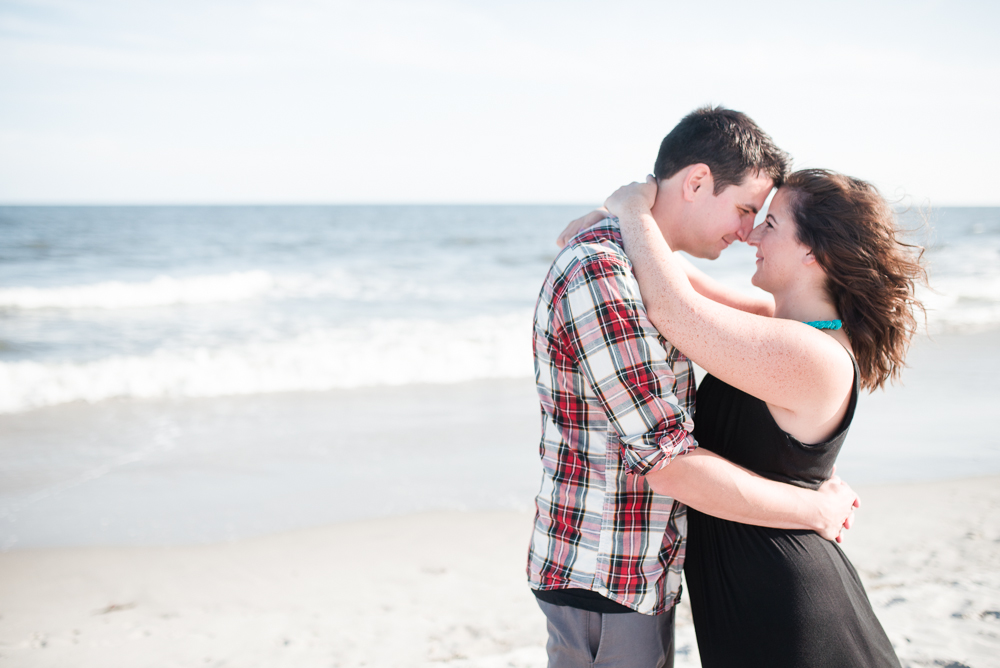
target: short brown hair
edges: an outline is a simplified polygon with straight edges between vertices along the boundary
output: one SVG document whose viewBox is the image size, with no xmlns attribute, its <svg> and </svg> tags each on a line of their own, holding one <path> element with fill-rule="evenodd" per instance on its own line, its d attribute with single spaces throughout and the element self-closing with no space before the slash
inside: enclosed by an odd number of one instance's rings
<svg viewBox="0 0 1000 668">
<path fill-rule="evenodd" d="M 903 241 L 895 212 L 874 186 L 864 181 L 827 170 L 808 169 L 795 172 L 786 179 L 783 187 L 791 191 L 789 201 L 799 241 L 810 248 L 827 275 L 827 291 L 843 322 L 860 368 L 862 386 L 870 390 L 883 387 L 886 381 L 898 379 L 911 338 L 917 327 L 915 311 L 924 307 L 915 296 L 916 282 L 926 282 L 926 271 L 921 264 L 923 249 Z"/>
<path fill-rule="evenodd" d="M 719 106 L 705 106 L 694 111 L 684 117 L 662 141 L 654 168 L 654 175 L 658 180 L 671 177 L 685 167 L 700 163 L 708 165 L 711 170 L 714 182 L 714 194 L 718 195 L 726 186 L 739 184 L 749 174 L 760 174 L 770 177 L 775 186 L 780 186 L 788 173 L 790 159 L 757 124 L 745 114 Z"/>
</svg>

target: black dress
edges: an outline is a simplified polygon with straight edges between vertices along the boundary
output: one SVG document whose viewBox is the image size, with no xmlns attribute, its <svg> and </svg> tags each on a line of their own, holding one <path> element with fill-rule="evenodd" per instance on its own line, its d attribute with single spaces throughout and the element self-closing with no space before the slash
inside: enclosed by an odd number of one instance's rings
<svg viewBox="0 0 1000 668">
<path fill-rule="evenodd" d="M 856 571 L 835 542 L 827 541 L 813 531 L 777 530 L 722 520 L 688 509 L 688 539 L 685 570 L 703 668 L 769 667 L 900 667 L 900 663 L 874 613 Z M 815 489 L 828 478 L 855 412 L 859 386 L 858 370 L 855 364 L 855 381 L 847 413 L 837 433 L 825 443 L 804 445 L 780 429 L 763 402 L 709 375 L 698 389 L 695 435 L 699 445 L 767 478 Z"/>
</svg>

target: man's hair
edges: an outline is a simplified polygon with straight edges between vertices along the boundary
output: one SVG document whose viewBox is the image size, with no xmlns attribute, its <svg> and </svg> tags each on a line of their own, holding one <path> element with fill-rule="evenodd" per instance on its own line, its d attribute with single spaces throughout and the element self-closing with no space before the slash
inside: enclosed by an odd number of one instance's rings
<svg viewBox="0 0 1000 668">
<path fill-rule="evenodd" d="M 700 163 L 706 164 L 711 170 L 714 181 L 714 194 L 718 195 L 727 186 L 740 184 L 747 175 L 756 174 L 770 177 L 776 186 L 781 186 L 788 173 L 790 159 L 754 121 L 743 113 L 722 107 L 704 106 L 685 116 L 662 141 L 654 168 L 654 175 L 659 180 L 671 177 L 686 167 Z"/>
</svg>

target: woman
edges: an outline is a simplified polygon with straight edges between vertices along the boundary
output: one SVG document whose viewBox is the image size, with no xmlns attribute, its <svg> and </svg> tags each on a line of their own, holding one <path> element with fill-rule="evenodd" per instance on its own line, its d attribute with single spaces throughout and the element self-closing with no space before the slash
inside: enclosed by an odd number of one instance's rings
<svg viewBox="0 0 1000 668">
<path fill-rule="evenodd" d="M 854 414 L 859 388 L 873 389 L 898 376 L 915 324 L 914 281 L 925 276 L 912 247 L 900 242 L 893 211 L 870 184 L 822 169 L 795 172 L 776 193 L 766 218 L 746 240 L 757 249 L 757 269 L 751 282 L 774 296 L 773 319 L 730 308 L 696 293 L 649 213 L 656 194 L 656 181 L 622 187 L 605 202 L 609 212 L 617 217 L 650 320 L 664 336 L 709 373 L 698 390 L 695 435 L 700 445 L 763 476 L 815 489 L 829 476 Z M 837 545 L 812 532 L 770 529 L 721 520 L 690 509 L 686 571 L 703 666 L 900 666 L 891 646 L 873 612 L 857 574 Z"/>
</svg>

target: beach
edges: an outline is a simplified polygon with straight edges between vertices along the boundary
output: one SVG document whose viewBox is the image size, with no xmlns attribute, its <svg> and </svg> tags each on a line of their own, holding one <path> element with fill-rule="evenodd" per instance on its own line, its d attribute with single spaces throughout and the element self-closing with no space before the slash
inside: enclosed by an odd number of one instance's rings
<svg viewBox="0 0 1000 668">
<path fill-rule="evenodd" d="M 19 449 L 51 448 L 30 470 L 6 471 L 4 533 L 9 550 L 0 554 L 0 658 L 16 666 L 438 666 L 545 666 L 545 623 L 526 584 L 524 568 L 537 480 L 537 405 L 530 379 L 197 400 L 81 403 L 0 416 L 4 447 L 14 460 Z M 863 507 L 843 546 L 861 575 L 877 613 L 905 666 L 990 666 L 1000 650 L 1000 466 L 985 407 L 995 402 L 996 332 L 918 340 L 902 386 L 864 397 L 842 461 L 846 477 L 857 476 Z M 110 442 L 112 432 L 128 439 L 147 431 L 155 447 L 93 468 L 59 469 L 60 445 L 87 436 Z M 697 645 L 685 601 L 677 619 L 677 666 L 698 666 Z M 940 396 L 964 392 L 960 420 L 930 421 Z M 865 482 L 866 477 L 892 478 L 894 461 L 908 482 Z M 946 431 L 957 454 L 953 462 L 938 441 Z M 944 359 L 965 372 L 947 372 Z"/>
<path fill-rule="evenodd" d="M 206 207 L 0 208 L 0 216 L 15 233 L 9 260 L 0 269 L 0 664 L 16 666 L 370 666 L 544 667 L 545 622 L 526 584 L 525 563 L 538 481 L 539 406 L 531 373 L 530 311 L 562 225 L 586 207 Z M 952 210 L 931 256 L 938 265 L 927 333 L 916 338 L 900 383 L 862 397 L 837 472 L 861 493 L 862 507 L 844 545 L 904 666 L 990 667 L 1000 652 L 1000 444 L 994 425 L 1000 378 L 1000 209 Z M 733 248 L 709 267 L 729 285 L 745 287 L 754 249 Z M 678 609 L 677 666 L 700 665 L 687 601 Z"/>
<path fill-rule="evenodd" d="M 833 430 L 833 378 L 848 382 L 847 356 L 821 330 L 844 342 L 868 383 L 879 371 L 868 352 L 890 348 L 898 382 L 860 395 L 843 448 L 838 435 L 835 474 L 859 493 L 861 505 L 843 543 L 905 668 L 1000 668 L 1000 201 L 989 159 L 1000 146 L 1000 61 L 1000 3 L 866 3 L 861 11 L 813 2 L 749 12 L 746 3 L 567 2 L 157 2 L 17 0 L 0 3 L 0 455 L 0 668 L 543 668 L 549 632 L 525 573 L 538 506 L 579 519 L 578 528 L 551 530 L 547 562 L 579 586 L 621 592 L 645 610 L 656 584 L 620 565 L 622 554 L 655 566 L 659 537 L 639 529 L 668 524 L 679 555 L 698 556 L 697 543 L 687 541 L 682 506 L 642 498 L 643 480 L 612 479 L 625 441 L 670 448 L 689 442 L 676 426 L 737 435 L 766 436 L 774 425 L 739 399 L 688 401 L 707 370 L 772 405 L 798 430 Z M 663 235 L 644 250 L 675 253 L 715 280 L 690 286 L 727 303 L 775 294 L 780 324 L 689 301 L 672 270 L 663 285 L 625 280 L 644 249 L 622 257 L 603 241 L 559 256 L 573 223 L 616 207 L 613 192 L 653 171 L 658 178 L 651 210 Z M 676 667 L 701 667 L 686 581 L 676 609 Z M 827 444 L 796 443 L 792 455 L 812 480 L 816 462 L 833 475 Z M 785 470 L 778 449 L 721 454 L 760 472 Z M 850 634 L 829 632 L 850 614 L 836 612 L 809 639 L 851 645 Z M 898 332 L 877 326 L 883 315 L 904 322 L 913 342 L 902 370 Z M 809 185 L 822 174 L 853 192 L 851 207 Z M 732 597 L 749 581 L 779 592 L 769 573 L 742 579 L 718 572 Z M 667 365 L 639 306 L 642 301 L 670 344 Z M 895 217 L 894 242 L 860 228 Z M 927 270 L 914 272 L 888 252 L 897 242 Z M 550 372 L 559 378 L 541 399 L 559 414 L 542 416 L 538 391 Z M 555 429 L 580 452 L 550 447 Z M 682 77 L 663 68 L 684 59 L 691 65 Z M 607 104 L 608 89 L 640 104 Z M 599 48 L 587 35 L 612 37 L 613 48 Z M 616 413 L 602 434 L 600 411 Z M 621 573 L 603 584 L 588 574 Z"/>
<path fill-rule="evenodd" d="M 54 548 L 21 550 L 0 554 L 0 658 L 10 666 L 198 666 L 544 667 L 545 622 L 524 581 L 524 555 L 532 517 L 523 511 L 423 513 L 350 523 L 199 547 Z M 872 486 L 860 489 L 864 505 L 843 546 L 862 576 L 875 609 L 905 666 L 994 666 L 1000 647 L 1000 475 L 955 481 Z M 677 617 L 677 666 L 699 666 L 693 629 L 686 604 Z"/>
</svg>

